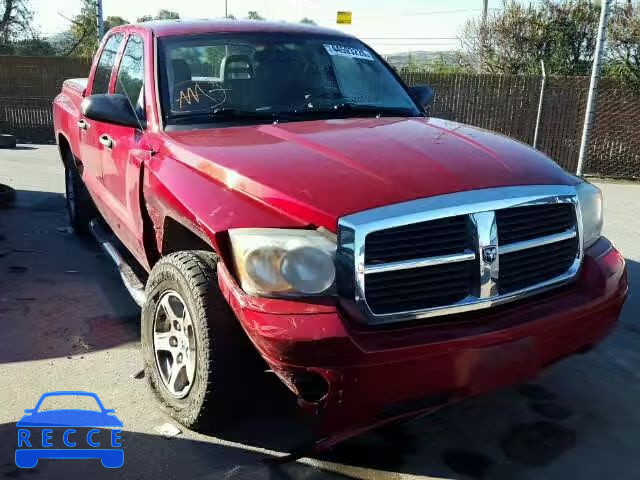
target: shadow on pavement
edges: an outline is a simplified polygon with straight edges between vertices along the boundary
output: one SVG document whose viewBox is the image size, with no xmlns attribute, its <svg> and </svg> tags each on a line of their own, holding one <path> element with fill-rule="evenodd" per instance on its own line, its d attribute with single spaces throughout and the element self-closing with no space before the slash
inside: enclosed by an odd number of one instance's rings
<svg viewBox="0 0 640 480">
<path fill-rule="evenodd" d="M 588 470 L 590 455 L 584 453 L 575 459 L 575 450 L 601 436 L 613 441 L 600 444 L 594 455 L 634 462 L 628 441 L 617 433 L 616 415 L 627 416 L 627 422 L 637 422 L 624 396 L 610 394 L 628 385 L 629 378 L 618 378 L 609 358 L 626 361 L 631 370 L 640 366 L 640 359 L 634 356 L 640 335 L 640 297 L 636 293 L 640 284 L 640 263 L 628 259 L 627 263 L 632 291 L 623 311 L 620 325 L 604 345 L 588 355 L 574 357 L 543 373 L 536 382 L 451 406 L 431 416 L 383 428 L 343 443 L 321 457 L 326 460 L 366 468 L 440 477 L 463 476 L 474 478 L 514 478 L 522 475 L 522 467 L 552 468 L 561 457 L 578 471 Z M 126 292 L 114 267 L 92 241 L 82 241 L 68 231 L 63 194 L 19 191 L 15 207 L 0 211 L 0 318 L 5 332 L 0 337 L 0 364 L 77 355 L 139 341 L 138 309 Z M 131 478 L 227 478 L 304 479 L 327 478 L 326 474 L 304 465 L 292 464 L 276 468 L 261 463 L 262 455 L 246 451 L 241 444 L 285 452 L 309 438 L 307 425 L 297 412 L 294 399 L 275 376 L 264 373 L 257 384 L 255 400 L 242 419 L 214 436 L 240 446 L 220 445 L 202 435 L 203 441 L 175 437 L 170 439 L 141 433 L 124 432 L 125 465 L 121 471 Z M 17 431 L 14 424 L 0 425 L 0 478 L 102 478 L 119 473 L 104 469 L 97 460 L 44 460 L 32 471 L 16 469 L 13 460 Z"/>
<path fill-rule="evenodd" d="M 318 469 L 297 463 L 273 467 L 262 460 L 271 456 L 236 447 L 177 437 L 169 438 L 141 433 L 121 431 L 121 447 L 124 451 L 124 465 L 117 469 L 108 469 L 102 466 L 99 459 L 66 460 L 42 459 L 33 469 L 22 469 L 15 466 L 14 455 L 18 439 L 18 428 L 13 424 L 0 425 L 0 478 L 61 479 L 89 478 L 98 480 L 103 478 L 196 479 L 259 480 L 320 479 L 345 478 L 337 475 L 332 475 Z M 83 441 L 88 429 L 76 428 L 69 438 L 85 448 Z M 53 448 L 61 447 L 64 428 L 54 428 L 52 435 Z M 32 448 L 41 448 L 41 428 L 32 428 Z M 106 430 L 94 435 L 93 440 L 108 446 L 110 442 Z"/>
<path fill-rule="evenodd" d="M 39 148 L 35 146 L 23 145 L 19 145 L 15 147 L 12 150 L 24 151 L 29 150 L 38 150 Z"/>
<path fill-rule="evenodd" d="M 634 260 L 626 259 L 629 284 L 629 294 L 622 313 L 622 319 L 624 324 L 634 324 L 638 329 L 638 333 L 640 333 L 640 263 Z"/>
<path fill-rule="evenodd" d="M 92 239 L 81 239 L 68 226 L 64 194 L 18 190 L 14 206 L 0 210 L 0 319 L 3 323 L 4 333 L 0 338 L 0 363 L 46 359 L 79 355 L 139 340 L 139 310 L 122 285 L 119 275 L 110 261 Z"/>
</svg>

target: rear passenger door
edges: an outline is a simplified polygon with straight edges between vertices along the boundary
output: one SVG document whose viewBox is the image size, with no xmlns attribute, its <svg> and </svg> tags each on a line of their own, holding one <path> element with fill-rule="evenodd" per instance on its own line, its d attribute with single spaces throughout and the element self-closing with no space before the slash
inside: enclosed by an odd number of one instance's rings
<svg viewBox="0 0 640 480">
<path fill-rule="evenodd" d="M 103 129 L 99 127 L 101 122 L 86 119 L 81 112 L 78 123 L 80 144 L 80 157 L 83 167 L 82 175 L 85 183 L 92 193 L 96 203 L 100 203 L 100 196 L 102 188 L 102 167 L 103 157 L 109 153 L 100 142 L 100 136 Z M 109 93 L 113 68 L 116 62 L 124 37 L 123 33 L 116 33 L 108 37 L 102 50 L 93 75 L 93 81 L 87 94 Z"/>
</svg>

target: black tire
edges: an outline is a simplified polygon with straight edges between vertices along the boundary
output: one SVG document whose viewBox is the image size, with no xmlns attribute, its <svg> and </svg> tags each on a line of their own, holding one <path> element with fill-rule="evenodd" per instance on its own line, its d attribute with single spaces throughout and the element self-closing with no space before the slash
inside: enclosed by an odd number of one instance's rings
<svg viewBox="0 0 640 480">
<path fill-rule="evenodd" d="M 81 178 L 74 161 L 71 153 L 67 152 L 64 159 L 65 169 L 65 189 L 66 203 L 69 221 L 75 232 L 82 236 L 86 236 L 90 233 L 89 222 L 98 216 L 97 212 L 89 193 Z"/>
<path fill-rule="evenodd" d="M 0 134 L 0 148 L 15 148 L 16 146 L 16 140 L 14 136 L 12 135 L 4 134 Z"/>
<path fill-rule="evenodd" d="M 13 203 L 15 199 L 15 190 L 7 185 L 0 184 L 0 207 L 7 206 Z"/>
<path fill-rule="evenodd" d="M 238 413 L 249 397 L 247 387 L 251 382 L 244 374 L 249 360 L 255 353 L 246 336 L 218 288 L 216 267 L 217 259 L 214 253 L 205 251 L 184 251 L 170 254 L 160 259 L 151 271 L 146 288 L 147 299 L 142 309 L 141 336 L 146 376 L 154 392 L 171 416 L 186 427 L 192 429 L 219 428 Z M 165 294 L 172 291 L 179 293 L 186 305 L 194 328 L 196 357 L 195 376 L 184 398 L 177 398 L 169 390 L 162 378 L 156 360 L 154 345 L 154 324 L 160 301 Z"/>
</svg>

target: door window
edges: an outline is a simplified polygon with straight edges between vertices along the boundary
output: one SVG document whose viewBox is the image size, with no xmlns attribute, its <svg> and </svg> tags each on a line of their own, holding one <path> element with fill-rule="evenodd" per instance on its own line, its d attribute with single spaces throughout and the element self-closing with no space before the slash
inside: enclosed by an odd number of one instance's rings
<svg viewBox="0 0 640 480">
<path fill-rule="evenodd" d="M 142 38 L 136 35 L 131 35 L 128 40 L 126 46 L 117 76 L 115 91 L 116 93 L 126 95 L 139 116 L 144 112 L 143 86 L 144 82 L 144 47 Z"/>
<path fill-rule="evenodd" d="M 96 69 L 91 94 L 106 94 L 108 91 L 111 74 L 119 48 L 123 38 L 123 34 L 114 34 L 108 39 L 102 52 Z"/>
</svg>

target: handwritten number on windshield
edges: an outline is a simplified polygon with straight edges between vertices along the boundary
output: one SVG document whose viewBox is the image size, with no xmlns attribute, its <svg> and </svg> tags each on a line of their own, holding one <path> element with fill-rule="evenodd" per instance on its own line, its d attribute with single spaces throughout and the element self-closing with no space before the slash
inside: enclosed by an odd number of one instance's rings
<svg viewBox="0 0 640 480">
<path fill-rule="evenodd" d="M 225 103 L 227 99 L 226 91 L 231 89 L 219 88 L 211 89 L 205 92 L 198 82 L 193 85 L 185 89 L 180 89 L 176 101 L 177 99 L 179 109 L 182 110 L 185 105 L 192 105 L 192 103 L 199 104 L 202 96 L 208 99 L 213 103 L 208 107 L 213 109 Z M 219 98 L 215 98 L 211 95 L 214 95 Z"/>
</svg>

